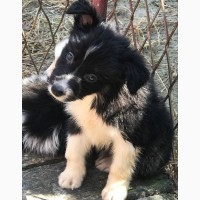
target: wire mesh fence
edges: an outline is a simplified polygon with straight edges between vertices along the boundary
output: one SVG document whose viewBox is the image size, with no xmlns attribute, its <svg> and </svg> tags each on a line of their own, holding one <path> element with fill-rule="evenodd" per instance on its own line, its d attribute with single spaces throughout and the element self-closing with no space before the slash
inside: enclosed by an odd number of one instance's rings
<svg viewBox="0 0 200 200">
<path fill-rule="evenodd" d="M 138 49 L 144 56 L 153 77 L 154 77 L 158 87 L 169 109 L 174 122 L 175 137 L 173 158 L 168 167 L 175 181 L 177 181 L 177 140 L 178 118 L 178 96 L 177 92 L 178 78 L 178 10 L 178 0 L 108 0 L 107 8 L 106 21 L 115 25 L 117 31 L 129 38 L 133 47 Z M 54 50 L 55 44 L 67 36 L 73 23 L 73 17 L 64 14 L 66 10 L 73 0 L 23 0 L 22 3 L 22 26 L 23 30 L 22 35 L 22 60 L 23 68 L 22 66 L 23 77 L 29 76 L 32 74 L 39 74 L 48 68 L 54 59 Z"/>
</svg>

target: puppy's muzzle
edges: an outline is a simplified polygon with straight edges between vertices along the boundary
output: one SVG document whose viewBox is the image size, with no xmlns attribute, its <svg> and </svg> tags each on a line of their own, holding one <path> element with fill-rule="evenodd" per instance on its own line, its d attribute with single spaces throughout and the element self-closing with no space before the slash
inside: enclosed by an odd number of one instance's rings
<svg viewBox="0 0 200 200">
<path fill-rule="evenodd" d="M 54 95 L 57 97 L 63 96 L 65 94 L 65 90 L 63 86 L 57 83 L 56 83 L 52 85 L 51 90 L 51 91 L 53 94 Z"/>
<path fill-rule="evenodd" d="M 80 79 L 71 75 L 68 75 L 64 76 L 56 77 L 56 79 L 54 80 L 52 80 L 52 84 L 48 87 L 50 93 L 53 97 L 62 102 L 71 101 L 77 99 L 80 89 Z"/>
</svg>

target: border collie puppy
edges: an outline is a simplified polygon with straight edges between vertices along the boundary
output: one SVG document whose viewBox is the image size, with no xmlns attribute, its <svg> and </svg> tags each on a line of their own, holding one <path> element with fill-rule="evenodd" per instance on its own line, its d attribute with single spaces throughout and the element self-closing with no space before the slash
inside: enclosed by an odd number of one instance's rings
<svg viewBox="0 0 200 200">
<path fill-rule="evenodd" d="M 33 75 L 30 77 L 24 78 L 22 84 L 22 142 L 22 146 L 24 151 L 35 152 L 44 155 L 49 155 L 54 156 L 60 154 L 64 154 L 66 146 L 66 140 L 67 124 L 68 116 L 64 109 L 64 105 L 60 102 L 56 101 L 49 93 L 47 88 L 48 86 L 48 79 L 46 75 Z M 48 73 L 51 69 L 50 67 Z"/>
<path fill-rule="evenodd" d="M 123 200 L 127 197 L 127 192 L 132 176 L 150 176 L 160 171 L 169 161 L 172 149 L 173 134 L 172 123 L 170 116 L 164 104 L 158 94 L 141 55 L 137 51 L 131 48 L 129 40 L 115 32 L 101 21 L 93 7 L 85 0 L 80 0 L 75 2 L 68 8 L 67 13 L 74 15 L 74 23 L 69 38 L 60 43 L 56 49 L 57 55 L 52 71 L 48 88 L 51 95 L 56 99 L 64 103 L 66 111 L 70 116 L 67 126 L 67 145 L 65 155 L 67 162 L 66 169 L 59 175 L 59 185 L 63 188 L 69 188 L 74 189 L 80 187 L 86 174 L 85 159 L 93 146 L 99 149 L 109 149 L 112 156 L 106 157 L 101 157 L 97 162 L 97 167 L 103 170 L 109 171 L 107 183 L 101 194 L 103 200 Z"/>
</svg>

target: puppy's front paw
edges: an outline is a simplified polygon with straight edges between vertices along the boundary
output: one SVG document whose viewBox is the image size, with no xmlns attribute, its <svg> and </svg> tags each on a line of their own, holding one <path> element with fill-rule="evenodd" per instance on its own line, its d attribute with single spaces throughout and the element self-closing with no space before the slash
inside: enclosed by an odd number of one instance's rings
<svg viewBox="0 0 200 200">
<path fill-rule="evenodd" d="M 106 186 L 103 190 L 101 194 L 103 200 L 125 200 L 127 196 L 127 187 L 119 183 L 119 186 L 116 182 L 116 184 L 110 186 Z"/>
<path fill-rule="evenodd" d="M 74 170 L 76 169 L 70 169 L 66 168 L 60 175 L 59 177 L 59 181 L 58 182 L 60 187 L 63 188 L 72 189 L 72 190 L 80 187 L 84 178 L 86 171 L 85 173 L 85 169 L 80 169 Z"/>
</svg>

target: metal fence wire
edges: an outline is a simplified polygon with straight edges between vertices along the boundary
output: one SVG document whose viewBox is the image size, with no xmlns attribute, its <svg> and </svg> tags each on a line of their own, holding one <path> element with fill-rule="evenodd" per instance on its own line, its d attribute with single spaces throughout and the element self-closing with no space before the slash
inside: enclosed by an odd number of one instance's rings
<svg viewBox="0 0 200 200">
<path fill-rule="evenodd" d="M 169 109 L 174 122 L 174 130 L 176 134 L 173 157 L 169 167 L 172 173 L 173 178 L 177 179 L 177 140 L 178 118 L 178 93 L 177 95 L 178 74 L 178 0 L 94 0 L 90 1 L 96 6 L 103 3 L 105 18 L 108 23 L 114 23 L 118 32 L 129 38 L 133 47 L 138 49 L 144 56 L 153 77 Z M 29 76 L 32 74 L 38 74 L 46 70 L 54 59 L 54 50 L 55 44 L 67 36 L 71 27 L 73 22 L 73 17 L 64 14 L 68 7 L 75 0 L 23 0 L 22 3 L 22 26 L 23 30 L 22 35 L 22 62 L 23 66 L 22 69 L 23 77 Z"/>
</svg>

